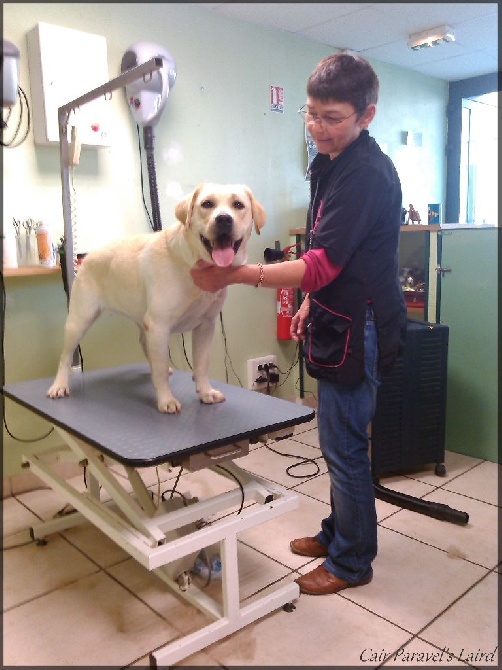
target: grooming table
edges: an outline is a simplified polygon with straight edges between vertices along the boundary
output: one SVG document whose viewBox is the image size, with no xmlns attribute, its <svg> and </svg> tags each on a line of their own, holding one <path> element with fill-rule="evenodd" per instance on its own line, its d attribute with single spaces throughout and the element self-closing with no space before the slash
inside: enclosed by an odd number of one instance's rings
<svg viewBox="0 0 502 670">
<path fill-rule="evenodd" d="M 181 414 L 163 414 L 158 412 L 149 369 L 144 363 L 84 372 L 72 371 L 70 397 L 54 400 L 45 395 L 53 378 L 40 379 L 8 384 L 2 389 L 4 395 L 51 422 L 64 440 L 65 446 L 22 457 L 23 467 L 28 467 L 51 488 L 61 494 L 78 511 L 34 525 L 30 530 L 32 537 L 42 542 L 44 537 L 89 520 L 145 567 L 156 574 L 174 591 L 209 617 L 213 621 L 199 630 L 176 640 L 150 654 L 151 667 L 169 666 L 298 598 L 300 590 L 295 582 L 264 591 L 247 603 L 240 604 L 237 550 L 237 534 L 296 508 L 298 501 L 296 494 L 238 467 L 232 460 L 248 454 L 250 444 L 266 437 L 285 437 L 294 433 L 294 426 L 311 420 L 316 413 L 309 407 L 212 380 L 212 384 L 226 395 L 226 402 L 208 406 L 199 401 L 190 373 L 175 370 L 171 378 L 173 392 L 182 404 Z M 194 499 L 184 506 L 177 497 L 155 504 L 141 477 L 141 469 L 150 466 L 181 466 L 192 471 L 207 468 L 241 486 L 205 500 Z M 194 584 L 185 581 L 187 565 L 192 565 L 200 550 L 216 544 L 219 548 L 222 566 L 222 605 Z M 83 494 L 54 472 L 53 464 L 64 460 L 78 462 L 85 470 L 86 490 Z M 119 476 L 108 466 L 115 462 L 122 464 L 129 480 Z M 215 514 L 221 515 L 216 521 L 200 527 L 200 520 Z M 110 495 L 107 501 L 101 500 L 101 488 Z M 129 481 L 132 494 L 123 485 Z"/>
</svg>

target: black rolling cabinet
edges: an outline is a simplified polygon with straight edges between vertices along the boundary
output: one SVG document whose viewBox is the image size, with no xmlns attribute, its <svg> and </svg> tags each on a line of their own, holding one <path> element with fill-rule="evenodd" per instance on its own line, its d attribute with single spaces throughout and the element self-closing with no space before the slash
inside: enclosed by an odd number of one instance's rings
<svg viewBox="0 0 502 670">
<path fill-rule="evenodd" d="M 371 427 L 371 464 L 374 483 L 375 497 L 397 506 L 441 520 L 464 525 L 468 523 L 470 517 L 467 513 L 433 501 L 418 498 L 386 488 L 380 484 L 379 476 L 385 474 L 395 474 L 435 462 L 435 473 L 444 477 L 446 396 L 448 339 L 449 333 L 448 326 L 408 319 L 406 342 L 403 355 L 398 358 L 392 371 L 383 381 L 378 391 L 376 412 Z"/>
<path fill-rule="evenodd" d="M 434 462 L 436 474 L 444 475 L 446 396 L 448 341 L 449 326 L 409 319 L 404 354 L 398 358 L 392 371 L 383 381 L 378 391 L 376 412 L 371 427 L 371 448 L 372 472 L 374 477 L 386 474 L 397 473 Z"/>
</svg>

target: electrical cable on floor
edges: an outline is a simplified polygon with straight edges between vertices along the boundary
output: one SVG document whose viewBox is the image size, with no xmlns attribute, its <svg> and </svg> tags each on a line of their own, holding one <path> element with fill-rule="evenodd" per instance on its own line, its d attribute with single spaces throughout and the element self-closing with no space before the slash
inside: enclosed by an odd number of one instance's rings
<svg viewBox="0 0 502 670">
<path fill-rule="evenodd" d="M 265 447 L 274 453 L 278 455 L 291 458 L 295 458 L 300 460 L 300 462 L 291 465 L 286 468 L 286 473 L 291 477 L 300 479 L 313 477 L 319 474 L 320 470 L 319 466 L 316 461 L 323 459 L 322 455 L 315 458 L 311 458 L 280 452 L 266 444 Z M 289 472 L 294 468 L 298 467 L 307 464 L 313 464 L 317 471 L 312 474 L 302 475 L 296 475 Z"/>
</svg>

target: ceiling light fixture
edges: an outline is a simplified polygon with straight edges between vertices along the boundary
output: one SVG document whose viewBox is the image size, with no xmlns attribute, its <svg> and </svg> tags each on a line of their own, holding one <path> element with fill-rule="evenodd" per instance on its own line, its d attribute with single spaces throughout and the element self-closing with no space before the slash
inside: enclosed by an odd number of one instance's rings
<svg viewBox="0 0 502 670">
<path fill-rule="evenodd" d="M 429 29 L 421 32 L 409 34 L 408 45 L 412 50 L 419 50 L 425 48 L 432 47 L 444 43 L 455 41 L 455 37 L 452 29 L 448 26 L 441 26 Z"/>
</svg>

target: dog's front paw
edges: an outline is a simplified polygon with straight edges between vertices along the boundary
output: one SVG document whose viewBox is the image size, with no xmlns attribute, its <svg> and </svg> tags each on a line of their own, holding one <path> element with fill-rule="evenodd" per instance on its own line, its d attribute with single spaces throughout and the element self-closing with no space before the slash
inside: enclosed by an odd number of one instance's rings
<svg viewBox="0 0 502 670">
<path fill-rule="evenodd" d="M 158 410 L 163 413 L 179 413 L 181 410 L 181 403 L 175 398 L 172 396 L 168 398 L 163 400 L 158 400 Z"/>
<path fill-rule="evenodd" d="M 212 404 L 219 403 L 225 401 L 225 395 L 221 392 L 213 388 L 211 388 L 207 391 L 199 393 L 200 401 L 207 404 Z"/>
<path fill-rule="evenodd" d="M 46 395 L 51 398 L 59 398 L 71 395 L 70 394 L 68 385 L 56 383 L 55 381 L 47 391 Z"/>
</svg>

